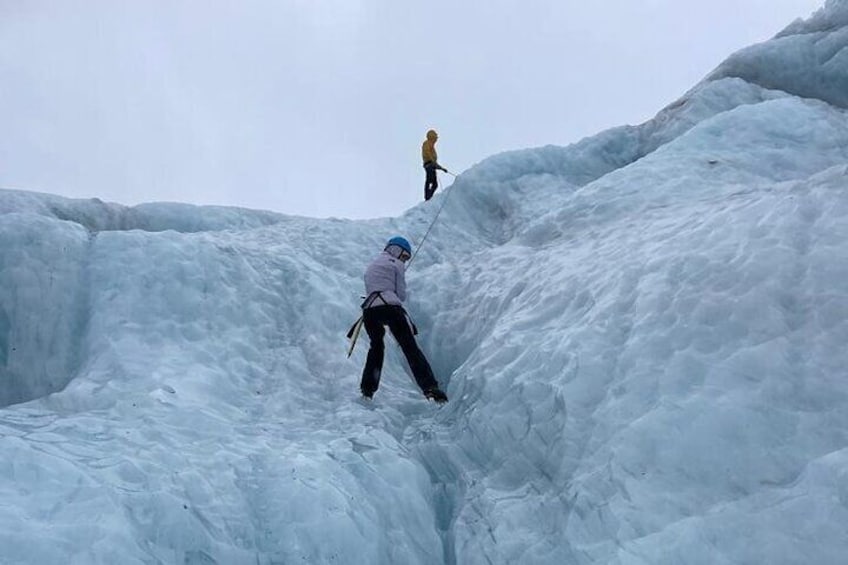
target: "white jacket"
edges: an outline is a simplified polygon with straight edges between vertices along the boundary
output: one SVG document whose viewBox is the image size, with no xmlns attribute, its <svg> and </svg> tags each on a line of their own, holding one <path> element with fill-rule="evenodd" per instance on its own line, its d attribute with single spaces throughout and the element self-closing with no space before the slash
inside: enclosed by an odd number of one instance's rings
<svg viewBox="0 0 848 565">
<path fill-rule="evenodd" d="M 365 288 L 367 297 L 364 303 L 364 308 L 386 305 L 396 305 L 401 306 L 406 297 L 405 263 L 398 259 L 401 250 L 398 246 L 392 245 L 376 257 L 368 266 L 364 276 Z"/>
</svg>

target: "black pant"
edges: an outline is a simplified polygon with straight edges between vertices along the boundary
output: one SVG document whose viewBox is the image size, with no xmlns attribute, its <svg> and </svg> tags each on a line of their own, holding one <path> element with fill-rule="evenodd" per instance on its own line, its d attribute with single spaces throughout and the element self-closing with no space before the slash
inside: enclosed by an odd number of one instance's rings
<svg viewBox="0 0 848 565">
<path fill-rule="evenodd" d="M 384 356 L 384 344 L 385 326 L 388 326 L 403 351 L 418 386 L 424 391 L 439 387 L 426 358 L 416 343 L 410 324 L 402 307 L 390 305 L 384 305 L 365 309 L 363 313 L 364 326 L 370 339 L 370 346 L 362 376 L 361 387 L 363 394 L 371 395 L 378 389 Z"/>
<path fill-rule="evenodd" d="M 424 163 L 425 174 L 426 172 L 424 189 L 425 195 L 425 201 L 431 199 L 438 187 L 438 183 L 436 171 L 437 171 L 435 164 L 431 162 Z"/>
</svg>

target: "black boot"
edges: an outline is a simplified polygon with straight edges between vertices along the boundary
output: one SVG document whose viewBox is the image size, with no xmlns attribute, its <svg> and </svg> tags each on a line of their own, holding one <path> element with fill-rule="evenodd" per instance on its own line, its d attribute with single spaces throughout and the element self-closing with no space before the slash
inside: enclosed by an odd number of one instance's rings
<svg viewBox="0 0 848 565">
<path fill-rule="evenodd" d="M 437 404 L 442 404 L 448 402 L 448 398 L 444 392 L 438 388 L 431 388 L 424 391 L 424 395 L 427 399 L 434 400 Z"/>
</svg>

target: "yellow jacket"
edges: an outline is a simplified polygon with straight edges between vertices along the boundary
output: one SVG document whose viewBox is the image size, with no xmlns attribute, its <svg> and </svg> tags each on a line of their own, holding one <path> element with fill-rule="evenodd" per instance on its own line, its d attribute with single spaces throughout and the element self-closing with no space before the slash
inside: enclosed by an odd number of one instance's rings
<svg viewBox="0 0 848 565">
<path fill-rule="evenodd" d="M 424 163 L 430 162 L 437 163 L 437 153 L 435 147 L 435 142 L 437 141 L 438 137 L 437 133 L 433 130 L 429 130 L 426 135 L 427 139 L 422 143 L 422 158 Z"/>
</svg>

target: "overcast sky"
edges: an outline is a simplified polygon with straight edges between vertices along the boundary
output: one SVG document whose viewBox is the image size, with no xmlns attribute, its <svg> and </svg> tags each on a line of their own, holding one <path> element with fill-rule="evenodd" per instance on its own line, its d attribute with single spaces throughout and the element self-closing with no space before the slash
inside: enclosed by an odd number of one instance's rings
<svg viewBox="0 0 848 565">
<path fill-rule="evenodd" d="M 566 145 L 610 127 L 643 122 L 694 85 L 733 51 L 771 37 L 797 17 L 806 17 L 824 2 L 815 0 L 609 0 L 602 2 L 516 0 L 407 2 L 403 0 L 77 0 L 0 0 L 0 186 L 131 204 L 164 201 L 241 206 L 308 216 L 362 218 L 398 215 L 424 198 L 420 146 L 429 127 L 439 130 L 438 152 L 443 165 L 458 173 L 494 153 L 549 144 Z"/>
</svg>

